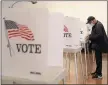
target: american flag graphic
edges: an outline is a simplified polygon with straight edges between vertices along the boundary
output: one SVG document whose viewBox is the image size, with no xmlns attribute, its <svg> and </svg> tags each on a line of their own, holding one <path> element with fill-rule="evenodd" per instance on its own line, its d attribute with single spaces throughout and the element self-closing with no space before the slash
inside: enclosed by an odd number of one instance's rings
<svg viewBox="0 0 108 85">
<path fill-rule="evenodd" d="M 24 25 L 18 24 L 15 22 L 11 20 L 5 20 L 5 25 L 8 32 L 8 38 L 16 37 L 20 37 L 19 36 L 24 39 L 28 40 L 32 40 L 30 41 L 34 40 L 34 36 L 32 32 L 28 27 Z"/>
<path fill-rule="evenodd" d="M 68 32 L 68 28 L 64 25 L 64 32 Z"/>
</svg>

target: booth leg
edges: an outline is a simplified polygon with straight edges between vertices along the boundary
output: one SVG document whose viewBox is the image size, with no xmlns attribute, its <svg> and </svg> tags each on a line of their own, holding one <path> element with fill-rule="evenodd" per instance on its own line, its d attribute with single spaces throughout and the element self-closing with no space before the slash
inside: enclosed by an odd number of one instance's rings
<svg viewBox="0 0 108 85">
<path fill-rule="evenodd" d="M 86 78 L 88 78 L 87 71 L 87 61 L 86 50 L 86 45 L 84 43 L 84 47 L 85 55 L 85 59 L 86 71 L 86 76 L 85 74 Z"/>
<path fill-rule="evenodd" d="M 85 80 L 84 73 L 83 63 L 82 58 L 82 54 L 80 50 L 81 63 L 81 69 L 83 77 L 83 84 L 85 84 Z"/>
<path fill-rule="evenodd" d="M 76 84 L 78 84 L 78 73 L 77 68 L 78 70 L 77 65 L 77 57 L 76 53 L 74 53 L 75 57 L 75 68 L 76 80 Z"/>
<path fill-rule="evenodd" d="M 70 66 L 71 62 L 70 59 L 70 55 L 68 56 L 69 58 L 69 71 L 68 69 L 69 75 L 69 81 L 70 79 Z"/>
<path fill-rule="evenodd" d="M 87 42 L 87 47 L 88 59 L 89 66 L 91 67 L 89 54 L 89 47 Z M 88 73 L 89 75 L 91 72 L 91 68 Z"/>
</svg>

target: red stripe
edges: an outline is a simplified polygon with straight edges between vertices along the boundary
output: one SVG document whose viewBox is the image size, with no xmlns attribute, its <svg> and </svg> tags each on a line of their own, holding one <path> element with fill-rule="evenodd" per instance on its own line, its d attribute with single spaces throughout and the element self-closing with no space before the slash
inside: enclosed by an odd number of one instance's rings
<svg viewBox="0 0 108 85">
<path fill-rule="evenodd" d="M 13 34 L 15 35 L 8 35 L 9 37 L 10 38 L 19 36 L 23 38 L 23 37 L 29 39 L 34 39 L 34 36 L 30 36 L 21 34 L 22 35 L 18 34 Z"/>
<path fill-rule="evenodd" d="M 27 28 L 28 29 L 20 29 L 21 34 L 23 31 L 23 33 L 32 34 L 32 31 Z"/>
<path fill-rule="evenodd" d="M 31 32 L 33 31 L 27 30 L 18 30 L 21 32 Z"/>
<path fill-rule="evenodd" d="M 29 30 L 29 28 L 19 27 L 20 30 Z"/>
<path fill-rule="evenodd" d="M 34 40 L 34 38 L 33 38 L 21 37 L 27 40 Z"/>
<path fill-rule="evenodd" d="M 27 29 L 20 29 L 19 31 L 31 32 L 33 32 L 31 30 Z"/>
<path fill-rule="evenodd" d="M 31 35 L 21 34 L 21 36 L 23 36 L 30 37 L 31 38 L 35 36 Z"/>
<path fill-rule="evenodd" d="M 34 37 L 31 38 L 26 36 L 21 36 L 21 38 L 24 38 L 30 40 L 34 40 Z M 9 38 L 15 37 L 19 37 L 19 35 L 11 35 L 13 36 L 9 36 Z"/>
<path fill-rule="evenodd" d="M 21 38 L 23 36 L 25 36 L 29 38 L 33 38 L 35 36 L 31 35 L 32 36 L 21 34 Z"/>
<path fill-rule="evenodd" d="M 20 32 L 17 30 L 15 31 L 8 31 L 8 33 L 13 32 Z"/>
<path fill-rule="evenodd" d="M 20 32 L 20 34 L 30 35 L 34 35 L 32 33 L 22 32 Z"/>
<path fill-rule="evenodd" d="M 33 37 L 33 34 L 32 33 L 28 28 L 22 31 L 22 28 L 20 28 L 20 33 L 25 36 L 29 37 Z"/>
<path fill-rule="evenodd" d="M 20 36 L 21 35 L 9 35 L 8 37 Z"/>
<path fill-rule="evenodd" d="M 13 35 L 18 34 L 20 33 L 8 33 L 8 35 Z"/>
<path fill-rule="evenodd" d="M 11 35 L 13 36 L 8 36 L 9 38 L 18 37 L 20 36 L 18 35 Z"/>
<path fill-rule="evenodd" d="M 17 32 L 7 32 L 10 33 L 19 33 L 19 31 Z"/>
<path fill-rule="evenodd" d="M 19 32 L 19 30 L 8 30 L 8 32 Z"/>
<path fill-rule="evenodd" d="M 9 33 L 11 34 L 7 34 L 10 35 L 22 35 L 18 33 Z"/>
<path fill-rule="evenodd" d="M 25 34 L 26 33 L 21 33 L 21 36 L 33 37 L 33 35 Z"/>
<path fill-rule="evenodd" d="M 20 30 L 20 32 L 32 32 L 29 30 Z"/>
<path fill-rule="evenodd" d="M 32 38 L 20 37 L 23 38 L 27 40 L 35 40 Z"/>
<path fill-rule="evenodd" d="M 8 32 L 8 35 L 14 35 L 19 34 L 19 32 Z"/>
<path fill-rule="evenodd" d="M 19 33 L 21 34 L 30 35 L 28 36 L 34 35 L 32 33 L 22 32 Z"/>
<path fill-rule="evenodd" d="M 30 36 L 22 34 L 13 34 L 15 35 L 11 34 L 7 36 L 11 37 L 15 37 L 19 36 L 24 37 L 30 39 L 34 39 L 34 36 Z"/>
<path fill-rule="evenodd" d="M 21 34 L 21 37 L 25 37 L 32 38 L 35 36 L 30 36 Z"/>
</svg>

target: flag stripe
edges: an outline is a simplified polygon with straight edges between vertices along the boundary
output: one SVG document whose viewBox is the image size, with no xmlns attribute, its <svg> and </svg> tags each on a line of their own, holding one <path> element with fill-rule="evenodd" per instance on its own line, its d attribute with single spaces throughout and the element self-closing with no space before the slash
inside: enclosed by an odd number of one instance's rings
<svg viewBox="0 0 108 85">
<path fill-rule="evenodd" d="M 25 37 L 21 37 L 27 40 L 35 40 L 33 39 L 29 39 Z"/>
<path fill-rule="evenodd" d="M 9 20 L 5 20 L 5 25 L 7 30 L 8 28 L 8 37 L 10 38 L 15 37 L 19 37 L 20 35 L 20 37 L 25 39 L 28 40 L 34 40 L 34 36 L 32 32 L 28 27 L 24 25 L 18 24 L 16 22 Z"/>
<path fill-rule="evenodd" d="M 32 35 L 32 33 L 22 32 L 21 33 L 21 34 L 30 35 Z"/>
<path fill-rule="evenodd" d="M 25 36 L 29 38 L 32 38 L 34 36 L 24 35 L 26 34 L 21 34 L 21 36 Z"/>
<path fill-rule="evenodd" d="M 13 35 L 9 36 L 9 38 L 18 37 L 20 37 L 20 35 Z"/>
<path fill-rule="evenodd" d="M 26 36 L 21 36 L 21 37 L 29 39 L 34 39 L 34 37 L 31 38 Z"/>
<path fill-rule="evenodd" d="M 31 40 L 29 39 L 34 40 L 34 37 L 31 38 L 26 36 L 21 36 L 21 38 L 26 38 L 24 39 Z M 9 36 L 9 38 L 15 37 L 19 37 L 21 35 L 11 35 L 13 36 Z"/>
<path fill-rule="evenodd" d="M 14 32 L 19 32 L 19 30 L 10 30 L 8 31 L 9 33 Z"/>
<path fill-rule="evenodd" d="M 24 39 L 31 40 L 29 39 L 34 40 L 33 36 L 32 38 L 25 36 L 21 36 L 21 38 L 26 38 Z M 9 36 L 9 38 L 18 37 L 21 35 L 11 35 L 13 36 Z"/>
<path fill-rule="evenodd" d="M 9 36 L 19 34 L 17 35 L 22 35 L 18 33 L 8 33 Z"/>
</svg>

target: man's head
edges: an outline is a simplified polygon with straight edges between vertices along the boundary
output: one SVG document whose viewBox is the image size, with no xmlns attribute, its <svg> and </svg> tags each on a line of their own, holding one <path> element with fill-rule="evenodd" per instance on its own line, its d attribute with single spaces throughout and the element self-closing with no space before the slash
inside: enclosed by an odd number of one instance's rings
<svg viewBox="0 0 108 85">
<path fill-rule="evenodd" d="M 91 24 L 92 26 L 96 24 L 97 20 L 96 21 L 95 17 L 91 16 L 89 16 L 87 20 L 87 24 Z"/>
</svg>

